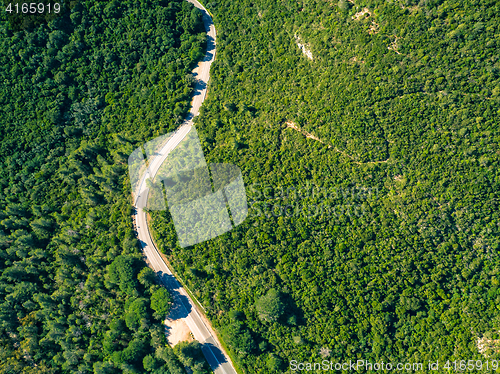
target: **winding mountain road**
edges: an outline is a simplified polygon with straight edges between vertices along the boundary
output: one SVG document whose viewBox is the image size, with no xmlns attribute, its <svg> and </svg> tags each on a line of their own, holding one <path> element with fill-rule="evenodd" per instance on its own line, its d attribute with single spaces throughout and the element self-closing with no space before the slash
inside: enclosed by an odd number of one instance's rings
<svg viewBox="0 0 500 374">
<path fill-rule="evenodd" d="M 142 208 L 147 200 L 147 189 L 145 181 L 149 178 L 153 179 L 170 152 L 181 142 L 190 131 L 193 125 L 193 118 L 197 115 L 205 98 L 211 63 L 214 61 L 216 48 L 216 31 L 208 11 L 197 0 L 186 0 L 202 11 L 204 24 L 207 35 L 207 50 L 205 56 L 193 73 L 196 79 L 196 84 L 191 109 L 186 119 L 174 134 L 163 146 L 150 162 L 147 172 L 140 179 L 136 193 L 137 199 L 134 203 L 136 211 L 134 221 L 143 252 L 149 264 L 160 277 L 164 284 L 171 293 L 174 299 L 173 309 L 177 317 L 183 318 L 191 331 L 195 339 L 201 343 L 203 353 L 215 374 L 237 374 L 228 355 L 225 353 L 217 339 L 215 332 L 210 325 L 207 319 L 202 317 L 202 313 L 198 310 L 196 305 L 183 287 L 176 279 L 161 256 L 152 239 L 148 226 L 146 213 Z"/>
</svg>

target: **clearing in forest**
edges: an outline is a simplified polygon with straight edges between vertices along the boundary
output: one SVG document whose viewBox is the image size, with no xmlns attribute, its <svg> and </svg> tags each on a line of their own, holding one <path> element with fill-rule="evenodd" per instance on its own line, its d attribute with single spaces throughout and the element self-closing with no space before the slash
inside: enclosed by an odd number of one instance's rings
<svg viewBox="0 0 500 374">
<path fill-rule="evenodd" d="M 194 340 L 194 339 L 189 328 L 184 320 L 179 318 L 175 319 L 168 317 L 164 321 L 167 339 L 170 346 L 173 347 L 178 343 L 182 341 L 186 341 L 190 342 Z"/>
</svg>

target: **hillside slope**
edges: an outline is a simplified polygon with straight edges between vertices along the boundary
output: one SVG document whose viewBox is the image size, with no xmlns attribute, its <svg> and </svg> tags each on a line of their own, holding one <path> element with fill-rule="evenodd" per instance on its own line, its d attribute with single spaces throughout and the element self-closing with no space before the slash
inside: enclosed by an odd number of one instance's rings
<svg viewBox="0 0 500 374">
<path fill-rule="evenodd" d="M 481 358 L 475 343 L 482 336 L 492 337 L 499 327 L 498 259 L 499 186 L 500 38 L 498 2 L 492 1 L 286 1 L 217 1 L 207 3 L 218 29 L 218 56 L 212 70 L 210 92 L 196 124 L 209 162 L 233 162 L 243 170 L 251 211 L 244 224 L 219 238 L 188 248 L 176 248 L 176 236 L 167 212 L 156 214 L 155 226 L 159 242 L 216 324 L 248 373 L 284 372 L 290 360 L 319 361 L 324 357 L 337 361 L 359 358 L 375 361 L 410 362 Z"/>
</svg>

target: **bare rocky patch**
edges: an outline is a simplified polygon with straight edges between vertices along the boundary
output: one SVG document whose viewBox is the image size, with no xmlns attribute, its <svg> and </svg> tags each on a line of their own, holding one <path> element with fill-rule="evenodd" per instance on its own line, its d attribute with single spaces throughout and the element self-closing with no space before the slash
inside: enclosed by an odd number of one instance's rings
<svg viewBox="0 0 500 374">
<path fill-rule="evenodd" d="M 399 46 L 398 42 L 401 38 L 395 35 L 393 35 L 394 39 L 391 43 L 387 48 L 397 53 L 397 54 L 401 54 L 398 49 L 399 47 Z"/>
<path fill-rule="evenodd" d="M 375 34 L 377 34 L 379 31 L 379 24 L 374 21 L 373 20 L 368 32 L 369 32 L 370 35 Z"/>
<path fill-rule="evenodd" d="M 364 9 L 359 12 L 358 12 L 351 17 L 353 20 L 357 20 L 358 21 L 362 19 L 367 13 L 368 16 L 366 17 L 370 17 L 371 15 L 371 13 L 369 9 L 367 8 L 362 8 Z"/>
<path fill-rule="evenodd" d="M 496 354 L 500 353 L 500 339 L 489 339 L 485 337 L 482 337 L 477 339 L 477 347 L 480 354 L 487 358 L 489 357 L 491 353 L 495 353 Z"/>
<path fill-rule="evenodd" d="M 296 33 L 295 35 L 295 39 L 296 43 L 301 50 L 304 55 L 311 60 L 314 60 L 313 55 L 310 49 L 310 45 L 307 43 L 303 43 L 301 40 L 300 35 L 299 37 Z"/>
<path fill-rule="evenodd" d="M 363 64 L 366 62 L 363 60 L 358 59 L 355 55 L 352 59 L 349 60 L 352 61 L 354 63 L 359 63 Z"/>
<path fill-rule="evenodd" d="M 353 15 L 351 18 L 356 21 L 360 21 L 366 18 L 367 19 L 372 16 L 372 13 L 367 7 Z M 379 33 L 379 24 L 373 20 L 372 19 L 368 32 L 370 35 Z"/>
</svg>

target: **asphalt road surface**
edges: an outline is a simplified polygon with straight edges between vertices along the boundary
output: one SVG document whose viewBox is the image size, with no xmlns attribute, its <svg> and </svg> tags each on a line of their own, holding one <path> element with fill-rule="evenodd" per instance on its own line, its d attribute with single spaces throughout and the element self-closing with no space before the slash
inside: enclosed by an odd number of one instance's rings
<svg viewBox="0 0 500 374">
<path fill-rule="evenodd" d="M 174 134 L 150 162 L 149 168 L 139 182 L 136 203 L 135 224 L 141 246 L 150 265 L 160 277 L 167 288 L 172 294 L 177 315 L 183 318 L 196 339 L 201 343 L 203 353 L 215 374 L 237 374 L 229 358 L 221 348 L 215 337 L 215 332 L 209 324 L 204 322 L 196 306 L 186 291 L 175 278 L 160 255 L 152 239 L 147 222 L 146 212 L 140 207 L 144 206 L 147 199 L 146 185 L 145 181 L 149 178 L 153 178 L 168 155 L 182 140 L 189 132 L 193 124 L 193 118 L 197 115 L 206 95 L 206 90 L 209 77 L 210 66 L 215 57 L 216 31 L 210 16 L 204 7 L 195 0 L 187 0 L 203 12 L 203 20 L 207 34 L 207 51 L 203 60 L 193 74 L 197 80 L 190 112 L 186 119 Z"/>
</svg>

